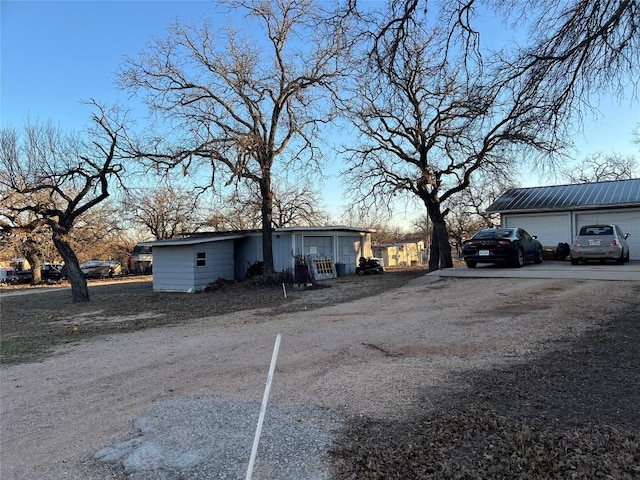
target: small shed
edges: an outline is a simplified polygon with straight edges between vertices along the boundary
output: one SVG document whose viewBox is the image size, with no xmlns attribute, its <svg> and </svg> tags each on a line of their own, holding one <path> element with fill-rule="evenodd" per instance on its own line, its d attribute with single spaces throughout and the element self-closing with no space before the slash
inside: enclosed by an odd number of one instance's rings
<svg viewBox="0 0 640 480">
<path fill-rule="evenodd" d="M 244 280 L 249 267 L 255 263 L 263 260 L 262 251 L 262 233 L 259 229 L 250 231 L 202 233 L 188 237 L 140 243 L 153 248 L 153 291 L 195 292 L 203 290 L 206 286 L 220 278 L 228 280 Z M 354 273 L 360 256 L 371 256 L 371 230 L 357 227 L 341 226 L 329 226 L 325 227 L 290 227 L 273 229 L 274 270 L 278 272 L 294 271 L 296 258 L 311 255 L 345 263 L 345 274 Z"/>
<path fill-rule="evenodd" d="M 632 259 L 640 259 L 640 179 L 629 179 L 591 183 L 508 189 L 486 211 L 492 213 L 500 213 L 502 227 L 519 227 L 538 237 L 543 246 L 554 247 L 559 243 L 571 243 L 581 227 L 591 223 L 618 224 L 625 233 L 629 233 L 630 255 Z"/>
</svg>

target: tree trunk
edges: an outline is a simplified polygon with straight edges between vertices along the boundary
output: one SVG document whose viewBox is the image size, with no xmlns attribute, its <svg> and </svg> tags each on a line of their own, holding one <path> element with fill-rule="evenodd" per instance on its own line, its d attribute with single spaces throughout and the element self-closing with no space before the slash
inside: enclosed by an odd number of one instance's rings
<svg viewBox="0 0 640 480">
<path fill-rule="evenodd" d="M 451 248 L 445 220 L 448 210 L 441 212 L 439 203 L 431 202 L 427 204 L 428 213 L 433 227 L 429 261 L 429 270 L 432 271 L 444 268 L 449 268 L 453 267 Z"/>
<path fill-rule="evenodd" d="M 30 265 L 31 270 L 32 274 L 32 285 L 40 284 L 42 280 L 41 271 L 41 263 L 40 258 L 38 255 L 27 252 L 25 256 Z"/>
<path fill-rule="evenodd" d="M 435 237 L 435 230 L 432 230 L 431 235 L 430 245 L 429 252 L 429 260 L 428 264 L 429 268 L 429 271 L 434 271 L 439 269 L 439 248 L 438 243 Z"/>
<path fill-rule="evenodd" d="M 273 198 L 270 186 L 270 178 L 267 176 L 263 176 L 260 186 L 262 198 L 262 204 L 261 208 L 262 218 L 262 236 L 263 258 L 263 274 L 268 275 L 274 273 L 273 244 L 272 226 L 273 206 Z"/>
<path fill-rule="evenodd" d="M 72 303 L 90 302 L 87 282 L 80 268 L 78 260 L 72 248 L 62 235 L 54 233 L 53 238 L 53 242 L 64 261 L 65 265 L 66 274 L 71 284 L 72 294 Z"/>
<path fill-rule="evenodd" d="M 451 247 L 449 241 L 449 237 L 443 214 L 438 221 L 434 221 L 434 231 L 433 242 L 437 245 L 438 257 L 435 261 L 439 261 L 439 268 L 449 268 L 453 267 Z"/>
</svg>

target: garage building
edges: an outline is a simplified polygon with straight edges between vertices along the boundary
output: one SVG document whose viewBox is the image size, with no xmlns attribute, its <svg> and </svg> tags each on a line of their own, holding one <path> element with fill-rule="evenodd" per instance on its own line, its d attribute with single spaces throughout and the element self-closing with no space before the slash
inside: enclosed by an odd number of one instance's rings
<svg viewBox="0 0 640 480">
<path fill-rule="evenodd" d="M 640 178 L 580 184 L 508 189 L 487 209 L 487 213 L 500 213 L 502 227 L 521 227 L 531 234 L 537 236 L 543 246 L 554 247 L 562 241 L 570 244 L 582 226 L 593 223 L 618 224 L 625 233 L 629 233 L 630 254 L 631 260 L 640 260 Z"/>
</svg>

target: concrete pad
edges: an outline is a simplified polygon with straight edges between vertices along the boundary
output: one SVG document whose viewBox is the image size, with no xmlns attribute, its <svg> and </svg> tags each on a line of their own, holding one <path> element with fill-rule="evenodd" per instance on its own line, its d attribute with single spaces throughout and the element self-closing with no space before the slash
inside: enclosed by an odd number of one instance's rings
<svg viewBox="0 0 640 480">
<path fill-rule="evenodd" d="M 611 263 L 594 263 L 573 265 L 568 261 L 545 261 L 540 264 L 528 264 L 520 268 L 489 264 L 480 264 L 475 268 L 457 267 L 430 272 L 427 276 L 438 277 L 481 278 L 537 278 L 560 279 L 593 280 L 628 281 L 640 281 L 640 261 L 632 261 L 623 265 L 618 265 Z"/>
</svg>

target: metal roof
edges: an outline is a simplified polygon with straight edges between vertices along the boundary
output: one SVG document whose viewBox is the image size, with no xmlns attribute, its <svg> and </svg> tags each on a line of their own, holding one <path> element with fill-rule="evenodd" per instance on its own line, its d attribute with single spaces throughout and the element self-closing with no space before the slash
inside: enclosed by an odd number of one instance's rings
<svg viewBox="0 0 640 480">
<path fill-rule="evenodd" d="M 499 197 L 485 211 L 498 213 L 509 212 L 522 212 L 572 210 L 611 207 L 623 207 L 640 206 L 640 179 L 630 179 L 579 184 L 509 189 Z"/>
</svg>

